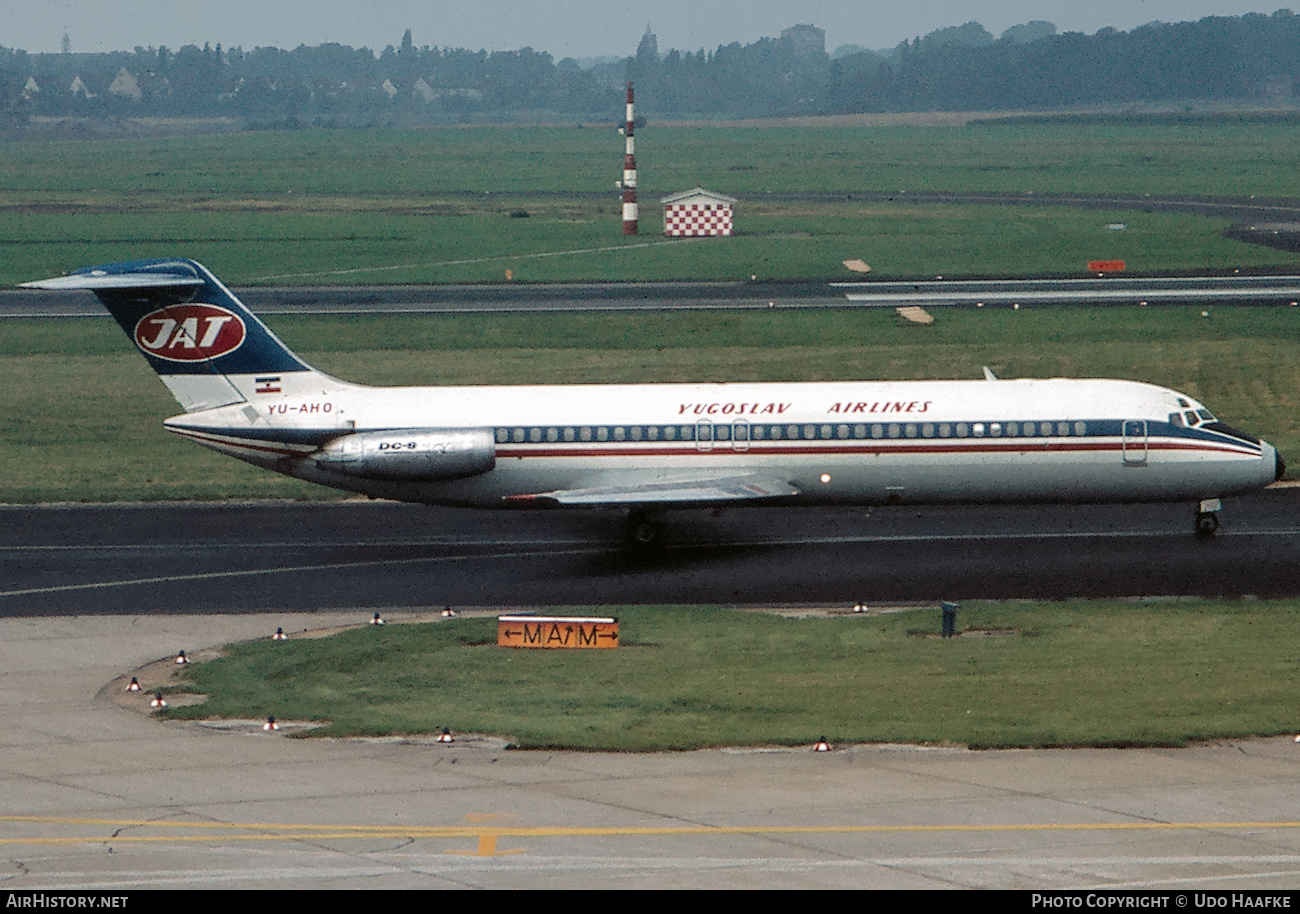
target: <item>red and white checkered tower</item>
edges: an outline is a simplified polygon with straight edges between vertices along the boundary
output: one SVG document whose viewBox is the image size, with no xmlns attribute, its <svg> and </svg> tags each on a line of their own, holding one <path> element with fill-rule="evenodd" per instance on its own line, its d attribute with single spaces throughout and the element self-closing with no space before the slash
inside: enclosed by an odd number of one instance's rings
<svg viewBox="0 0 1300 914">
<path fill-rule="evenodd" d="M 629 81 L 627 85 L 626 120 L 625 134 L 626 146 L 622 186 L 623 190 L 623 235 L 638 235 L 638 210 L 636 189 L 637 183 L 637 176 L 634 152 L 634 115 L 633 84 Z"/>
</svg>

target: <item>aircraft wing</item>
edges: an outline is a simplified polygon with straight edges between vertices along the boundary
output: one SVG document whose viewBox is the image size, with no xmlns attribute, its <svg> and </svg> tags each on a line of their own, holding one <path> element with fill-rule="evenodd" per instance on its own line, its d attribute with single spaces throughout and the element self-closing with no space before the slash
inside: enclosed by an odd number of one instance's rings
<svg viewBox="0 0 1300 914">
<path fill-rule="evenodd" d="M 778 478 L 749 474 L 738 474 L 667 479 L 656 473 L 639 480 L 632 473 L 608 484 L 586 488 L 567 489 L 506 497 L 507 501 L 535 501 L 568 506 L 599 505 L 664 504 L 690 505 L 768 499 L 797 495 L 799 491 L 793 484 Z"/>
</svg>

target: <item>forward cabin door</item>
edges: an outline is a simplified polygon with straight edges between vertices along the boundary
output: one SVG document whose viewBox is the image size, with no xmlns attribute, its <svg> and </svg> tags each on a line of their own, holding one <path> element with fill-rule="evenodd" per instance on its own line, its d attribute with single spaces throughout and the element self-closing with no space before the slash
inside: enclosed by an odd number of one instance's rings
<svg viewBox="0 0 1300 914">
<path fill-rule="evenodd" d="M 1123 422 L 1122 441 L 1122 448 L 1123 462 L 1125 466 L 1143 466 L 1147 464 L 1148 450 L 1148 435 L 1147 422 L 1143 420 L 1127 420 Z"/>
</svg>

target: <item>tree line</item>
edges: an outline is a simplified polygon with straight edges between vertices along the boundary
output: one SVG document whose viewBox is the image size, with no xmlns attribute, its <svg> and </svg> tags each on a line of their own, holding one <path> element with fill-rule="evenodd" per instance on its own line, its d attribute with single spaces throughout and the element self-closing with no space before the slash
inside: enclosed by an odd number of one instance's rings
<svg viewBox="0 0 1300 914">
<path fill-rule="evenodd" d="M 773 38 L 708 50 L 661 52 L 649 30 L 632 56 L 584 63 L 527 48 L 502 53 L 414 45 L 410 29 L 399 44 L 379 52 L 332 43 L 286 50 L 274 48 L 164 47 L 98 54 L 36 54 L 0 47 L 0 117 L 11 127 L 51 118 L 234 118 L 245 126 L 356 126 L 452 123 L 621 120 L 624 81 L 636 82 L 638 113 L 651 120 L 669 118 L 753 117 L 939 110 L 991 111 L 1190 101 L 1286 103 L 1300 80 L 1300 18 L 1288 11 L 1151 24 L 1126 32 L 1108 28 L 1091 35 L 1058 32 L 1049 22 L 1015 26 L 996 38 L 975 22 L 939 30 L 880 52 L 849 46 L 827 54 L 821 29 L 798 25 Z"/>
</svg>

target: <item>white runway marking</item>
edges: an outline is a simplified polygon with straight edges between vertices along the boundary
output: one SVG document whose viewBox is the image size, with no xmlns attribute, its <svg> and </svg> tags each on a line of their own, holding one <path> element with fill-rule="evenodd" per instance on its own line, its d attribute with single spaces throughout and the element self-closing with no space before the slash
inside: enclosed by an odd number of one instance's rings
<svg viewBox="0 0 1300 914">
<path fill-rule="evenodd" d="M 866 857 L 852 859 L 743 857 L 653 856 L 528 855 L 481 858 L 438 854 L 403 854 L 379 852 L 360 856 L 375 858 L 374 864 L 359 863 L 349 853 L 350 863 L 301 865 L 294 862 L 299 856 L 326 857 L 331 852 L 311 851 L 304 854 L 273 852 L 267 865 L 259 866 L 251 860 L 247 866 L 168 871 L 124 871 L 92 878 L 81 872 L 38 872 L 34 877 L 43 884 L 54 884 L 65 889 L 86 888 L 105 889 L 261 882 L 286 879 L 306 881 L 419 874 L 434 877 L 459 877 L 473 873 L 534 872 L 646 872 L 752 870 L 762 873 L 797 873 L 870 869 L 917 870 L 952 880 L 965 870 L 981 876 L 981 883 L 996 871 L 1030 872 L 1036 875 L 1068 874 L 1073 890 L 1095 889 L 1106 890 L 1170 888 L 1293 877 L 1300 873 L 1300 855 L 1229 856 L 1037 857 L 1026 856 Z M 1081 870 L 1189 867 L 1187 875 L 1148 880 L 1111 881 Z M 1212 877 L 1193 869 L 1208 866 L 1240 867 L 1240 872 Z"/>
<path fill-rule="evenodd" d="M 444 266 L 544 258 L 642 249 L 666 244 L 679 243 L 672 241 L 658 241 L 604 247 L 528 254 L 504 255 L 489 257 L 383 266 L 355 268 L 342 270 L 272 275 L 255 277 L 250 281 L 259 282 L 271 280 L 297 279 L 379 272 Z"/>
<path fill-rule="evenodd" d="M 460 561 L 484 558 L 507 558 L 533 556 L 535 552 L 476 554 L 396 559 L 304 565 L 256 569 L 163 576 L 24 589 L 5 591 L 0 591 L 0 598 L 18 596 L 115 588 L 120 587 L 267 575 L 275 574 L 396 565 Z M 603 551 L 598 549 L 547 551 L 548 555 L 582 554 Z"/>
</svg>

